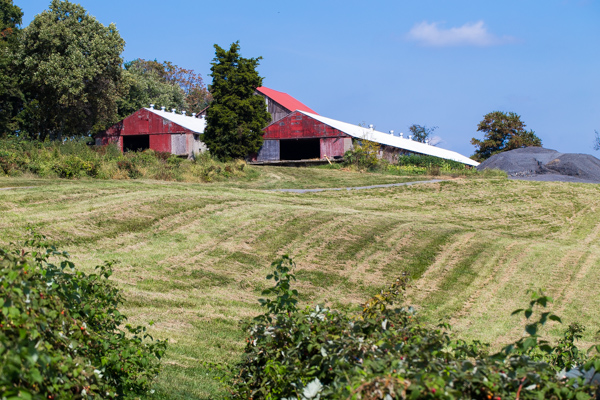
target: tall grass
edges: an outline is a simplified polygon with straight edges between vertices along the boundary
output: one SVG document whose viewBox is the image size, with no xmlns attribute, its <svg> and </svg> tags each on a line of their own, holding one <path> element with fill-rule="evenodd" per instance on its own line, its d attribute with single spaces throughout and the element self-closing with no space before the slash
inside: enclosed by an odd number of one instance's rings
<svg viewBox="0 0 600 400">
<path fill-rule="evenodd" d="M 17 176 L 29 174 L 45 178 L 60 178 L 77 179 L 86 178 L 109 179 L 151 179 L 172 181 L 201 182 L 223 181 L 233 178 L 243 178 L 254 177 L 258 173 L 241 160 L 224 163 L 217 161 L 207 153 L 200 154 L 194 160 L 185 160 L 169 153 L 146 150 L 142 152 L 121 153 L 116 145 L 100 146 L 90 146 L 83 140 L 70 140 L 62 142 L 47 142 L 29 141 L 13 138 L 0 140 L 0 175 Z"/>
</svg>

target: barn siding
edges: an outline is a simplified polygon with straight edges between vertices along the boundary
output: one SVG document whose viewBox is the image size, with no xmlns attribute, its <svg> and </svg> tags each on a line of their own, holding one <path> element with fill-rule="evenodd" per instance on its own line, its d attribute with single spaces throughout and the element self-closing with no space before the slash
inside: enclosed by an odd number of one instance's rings
<svg viewBox="0 0 600 400">
<path fill-rule="evenodd" d="M 298 112 L 294 112 L 278 121 L 273 123 L 263 130 L 265 133 L 263 137 L 266 139 L 283 139 L 337 137 L 349 137 L 340 131 L 310 117 Z"/>
<path fill-rule="evenodd" d="M 150 149 L 161 152 L 171 152 L 171 141 L 169 135 L 159 134 L 151 134 L 150 137 Z"/>
<path fill-rule="evenodd" d="M 324 138 L 320 140 L 320 158 L 322 159 L 326 157 L 331 158 L 338 156 L 344 156 L 344 144 L 345 138 L 339 137 L 337 138 Z"/>
<path fill-rule="evenodd" d="M 186 147 L 187 139 L 185 134 L 170 134 L 171 144 L 171 152 L 176 155 L 183 155 L 188 154 Z M 166 135 L 160 135 L 163 136 L 168 136 Z"/>
<path fill-rule="evenodd" d="M 280 159 L 280 140 L 265 140 L 261 148 L 258 153 L 257 158 L 258 161 L 271 161 Z"/>
</svg>

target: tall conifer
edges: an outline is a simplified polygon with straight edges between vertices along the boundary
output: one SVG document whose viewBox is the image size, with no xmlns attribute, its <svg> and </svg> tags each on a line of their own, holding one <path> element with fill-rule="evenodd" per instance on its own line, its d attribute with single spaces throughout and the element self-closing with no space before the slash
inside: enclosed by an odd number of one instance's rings
<svg viewBox="0 0 600 400">
<path fill-rule="evenodd" d="M 256 69 L 262 57 L 254 58 L 242 58 L 239 53 L 239 42 L 234 42 L 228 51 L 215 44 L 216 54 L 213 60 L 210 75 L 214 80 L 209 88 L 214 99 L 207 112 L 207 125 L 203 138 L 211 153 L 220 159 L 227 160 L 246 157 L 258 151 L 263 144 L 262 130 L 270 121 L 271 117 L 267 110 L 263 97 L 254 95 L 256 88 L 262 86 L 262 79 Z"/>
</svg>

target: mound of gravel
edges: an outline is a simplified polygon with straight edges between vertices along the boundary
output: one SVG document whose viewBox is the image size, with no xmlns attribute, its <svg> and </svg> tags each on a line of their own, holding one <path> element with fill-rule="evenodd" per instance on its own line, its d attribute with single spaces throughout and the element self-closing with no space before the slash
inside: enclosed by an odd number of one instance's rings
<svg viewBox="0 0 600 400">
<path fill-rule="evenodd" d="M 543 181 L 558 181 L 600 183 L 600 160 L 590 155 L 584 154 L 562 153 L 554 150 L 537 147 L 527 147 L 500 153 L 489 158 L 478 166 L 477 170 L 490 169 L 500 169 L 507 172 L 508 176 L 514 179 L 536 180 Z"/>
</svg>

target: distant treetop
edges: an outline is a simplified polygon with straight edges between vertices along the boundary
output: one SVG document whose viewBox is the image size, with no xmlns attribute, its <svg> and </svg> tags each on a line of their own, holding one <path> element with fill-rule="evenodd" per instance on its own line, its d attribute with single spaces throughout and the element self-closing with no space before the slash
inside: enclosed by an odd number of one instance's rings
<svg viewBox="0 0 600 400">
<path fill-rule="evenodd" d="M 485 115 L 483 120 L 479 124 L 477 130 L 485 133 L 483 141 L 474 138 L 470 141 L 476 148 L 475 154 L 470 157 L 473 159 L 480 162 L 485 160 L 495 154 L 505 151 L 532 146 L 538 147 L 542 147 L 542 140 L 531 130 L 525 131 L 525 123 L 521 121 L 520 116 L 513 112 L 507 112 L 495 111 Z"/>
</svg>

